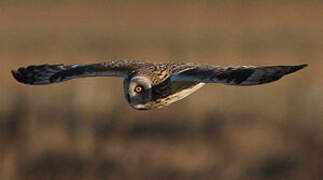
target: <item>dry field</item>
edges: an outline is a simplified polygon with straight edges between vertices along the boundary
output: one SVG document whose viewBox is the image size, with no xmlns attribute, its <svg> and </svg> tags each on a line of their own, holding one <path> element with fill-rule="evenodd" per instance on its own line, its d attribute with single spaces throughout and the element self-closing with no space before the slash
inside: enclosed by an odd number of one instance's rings
<svg viewBox="0 0 323 180">
<path fill-rule="evenodd" d="M 177 1 L 119 0 L 60 0 L 56 1 L 44 0 L 0 0 L 0 180 L 32 179 L 204 179 L 244 180 L 255 179 L 312 179 L 323 179 L 323 3 L 319 0 L 241 1 L 227 0 Z M 158 61 L 189 61 L 219 65 L 290 65 L 308 63 L 309 67 L 275 83 L 253 87 L 234 87 L 211 83 L 187 98 L 164 109 L 149 111 L 137 111 L 128 106 L 123 94 L 122 80 L 117 78 L 100 78 L 76 80 L 48 86 L 34 87 L 15 83 L 9 71 L 23 65 L 49 63 L 82 64 L 125 58 Z"/>
</svg>

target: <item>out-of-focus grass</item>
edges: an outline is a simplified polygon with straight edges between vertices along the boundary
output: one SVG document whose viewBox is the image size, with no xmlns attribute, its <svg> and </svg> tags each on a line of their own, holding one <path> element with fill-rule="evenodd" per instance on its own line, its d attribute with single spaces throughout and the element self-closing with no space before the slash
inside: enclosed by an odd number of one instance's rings
<svg viewBox="0 0 323 180">
<path fill-rule="evenodd" d="M 321 179 L 323 147 L 322 141 L 323 119 L 322 70 L 323 48 L 322 3 L 315 1 L 238 1 L 161 1 L 155 2 L 139 1 L 25 1 L 5 0 L 0 3 L 0 175 L 0 179 L 171 179 Z M 309 67 L 272 84 L 253 87 L 231 87 L 212 83 L 191 96 L 164 109 L 143 112 L 130 109 L 124 98 L 121 78 L 103 78 L 85 79 L 48 86 L 33 87 L 15 83 L 9 71 L 23 65 L 49 63 L 82 64 L 125 58 L 164 61 L 190 61 L 220 65 L 268 65 L 309 63 Z"/>
</svg>

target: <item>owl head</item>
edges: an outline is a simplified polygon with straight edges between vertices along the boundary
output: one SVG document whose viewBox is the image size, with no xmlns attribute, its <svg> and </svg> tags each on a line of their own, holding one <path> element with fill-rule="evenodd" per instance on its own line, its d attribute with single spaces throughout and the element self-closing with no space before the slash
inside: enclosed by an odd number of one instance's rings
<svg viewBox="0 0 323 180">
<path fill-rule="evenodd" d="M 152 86 L 151 80 L 147 77 L 143 76 L 134 76 L 129 78 L 125 78 L 124 83 L 124 89 L 126 98 L 129 103 L 133 108 L 142 110 L 149 109 L 150 103 L 153 99 Z"/>
</svg>

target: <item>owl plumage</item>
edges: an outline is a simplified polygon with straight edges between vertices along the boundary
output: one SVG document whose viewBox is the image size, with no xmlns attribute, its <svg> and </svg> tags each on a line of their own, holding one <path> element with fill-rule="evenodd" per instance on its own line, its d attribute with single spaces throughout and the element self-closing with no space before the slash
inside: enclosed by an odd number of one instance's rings
<svg viewBox="0 0 323 180">
<path fill-rule="evenodd" d="M 232 66 L 224 67 L 193 63 L 155 63 L 146 61 L 134 60 L 121 60 L 87 65 L 64 65 L 60 64 L 52 65 L 48 64 L 24 67 L 12 71 L 14 78 L 21 83 L 35 85 L 43 85 L 61 82 L 77 78 L 85 77 L 108 76 L 124 77 L 124 88 L 126 99 L 133 108 L 140 110 L 146 110 L 164 107 L 185 97 L 196 91 L 207 83 L 222 83 L 230 85 L 237 85 L 241 86 L 256 85 L 272 82 L 277 80 L 285 75 L 300 70 L 308 65 L 304 64 L 295 66 L 264 66 L 260 67 L 248 66 Z"/>
</svg>

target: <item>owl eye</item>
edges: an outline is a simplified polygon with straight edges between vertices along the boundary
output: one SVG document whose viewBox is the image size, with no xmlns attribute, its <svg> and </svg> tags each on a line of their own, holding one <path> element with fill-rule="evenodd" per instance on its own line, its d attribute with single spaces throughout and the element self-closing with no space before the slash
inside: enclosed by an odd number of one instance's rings
<svg viewBox="0 0 323 180">
<path fill-rule="evenodd" d="M 141 93 L 143 90 L 143 86 L 139 85 L 134 88 L 136 89 L 134 89 L 136 93 Z"/>
</svg>

